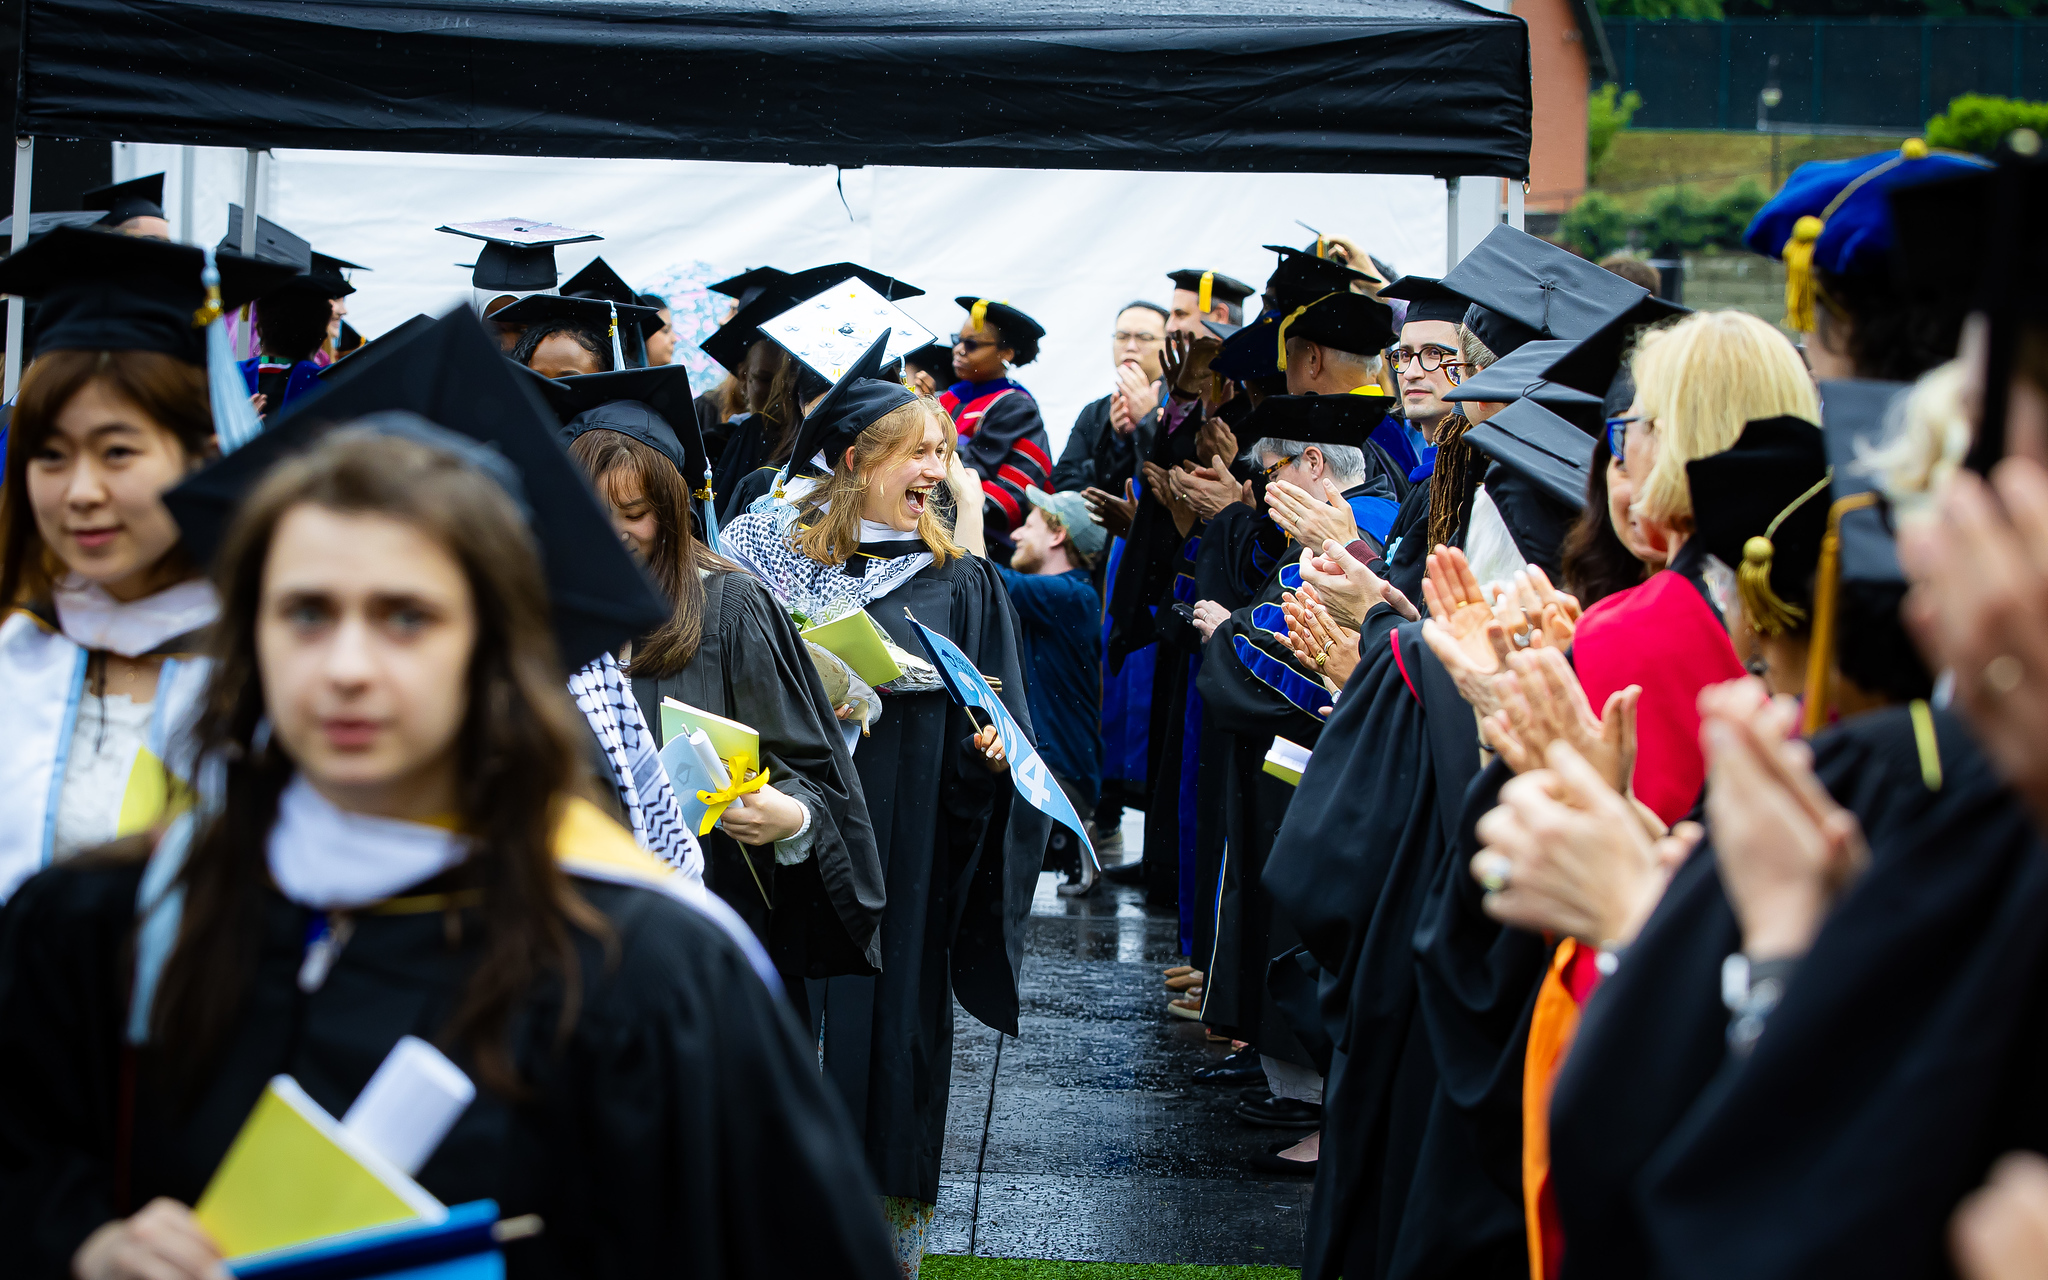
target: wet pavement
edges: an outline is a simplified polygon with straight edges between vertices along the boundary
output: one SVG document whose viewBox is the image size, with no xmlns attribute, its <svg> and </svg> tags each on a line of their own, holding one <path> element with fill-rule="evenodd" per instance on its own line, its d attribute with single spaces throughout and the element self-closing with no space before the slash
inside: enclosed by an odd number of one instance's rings
<svg viewBox="0 0 2048 1280">
<path fill-rule="evenodd" d="M 1041 1259 L 1299 1266 L 1310 1179 L 1271 1180 L 1247 1168 L 1246 1156 L 1295 1135 L 1248 1127 L 1232 1115 L 1239 1087 L 1193 1084 L 1189 1073 L 1221 1060 L 1229 1046 L 1207 1044 L 1201 1025 L 1167 1016 L 1161 970 L 1179 962 L 1176 914 L 1144 906 L 1142 890 L 1105 884 L 1086 900 L 1061 899 L 1052 873 L 1042 875 L 1029 924 L 1019 1038 L 999 1037 L 956 1006 L 955 1056 L 938 1214 L 928 1248 L 935 1253 Z"/>
</svg>

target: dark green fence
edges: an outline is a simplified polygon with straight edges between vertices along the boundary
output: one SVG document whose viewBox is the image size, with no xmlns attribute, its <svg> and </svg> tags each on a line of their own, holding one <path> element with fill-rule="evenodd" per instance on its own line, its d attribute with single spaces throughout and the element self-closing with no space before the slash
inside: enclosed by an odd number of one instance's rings
<svg viewBox="0 0 2048 1280">
<path fill-rule="evenodd" d="M 1636 128 L 1743 129 L 1756 127 L 1759 94 L 1774 77 L 1782 99 L 1768 114 L 1773 125 L 1916 131 L 1956 95 L 1973 92 L 2048 101 L 2048 21 L 1739 18 L 1722 22 L 1623 19 L 1605 21 L 1623 88 L 1640 92 L 1644 103 L 1631 122 Z"/>
</svg>

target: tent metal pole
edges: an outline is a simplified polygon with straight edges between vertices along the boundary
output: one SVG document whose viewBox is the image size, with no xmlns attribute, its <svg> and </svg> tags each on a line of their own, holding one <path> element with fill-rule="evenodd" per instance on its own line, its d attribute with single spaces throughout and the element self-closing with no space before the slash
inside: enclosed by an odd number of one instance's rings
<svg viewBox="0 0 2048 1280">
<path fill-rule="evenodd" d="M 246 153 L 242 229 L 240 252 L 247 257 L 255 256 L 258 215 L 260 149 L 250 147 Z"/>
<path fill-rule="evenodd" d="M 1506 214 L 1504 222 L 1518 230 L 1525 230 L 1525 208 L 1526 184 L 1510 179 L 1503 180 L 1506 193 Z"/>
<path fill-rule="evenodd" d="M 1446 245 L 1445 275 L 1462 259 L 1459 248 L 1459 201 L 1461 180 L 1456 177 L 1445 177 L 1447 197 Z"/>
<path fill-rule="evenodd" d="M 180 190 L 180 223 L 178 237 L 181 242 L 188 244 L 196 244 L 198 239 L 195 227 L 195 193 L 197 161 L 196 147 L 184 145 L 181 149 Z"/>
<path fill-rule="evenodd" d="M 15 139 L 13 211 L 9 253 L 18 252 L 27 242 L 30 227 L 34 148 L 34 137 L 25 136 Z M 7 402 L 12 403 L 20 383 L 25 332 L 25 300 L 17 296 L 9 296 L 7 303 L 7 317 L 4 377 L 4 394 Z"/>
</svg>

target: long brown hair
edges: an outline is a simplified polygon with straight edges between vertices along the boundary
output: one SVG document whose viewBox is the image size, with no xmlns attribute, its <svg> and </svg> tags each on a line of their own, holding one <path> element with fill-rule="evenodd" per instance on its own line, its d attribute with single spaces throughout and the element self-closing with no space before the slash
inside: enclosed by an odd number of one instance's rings
<svg viewBox="0 0 2048 1280">
<path fill-rule="evenodd" d="M 443 450 L 366 430 L 342 428 L 268 476 L 242 505 L 215 566 L 223 613 L 212 632 L 213 668 L 195 734 L 200 758 L 219 765 L 225 800 L 198 831 L 181 878 L 188 894 L 178 939 L 164 972 L 151 1030 L 174 1080 L 190 1091 L 204 1078 L 243 1010 L 262 935 L 268 835 L 294 765 L 277 745 L 258 739 L 267 704 L 259 673 L 256 633 L 264 567 L 276 529 L 287 512 L 304 505 L 391 517 L 425 533 L 459 561 L 473 594 L 477 637 L 469 664 L 466 714 L 458 736 L 458 824 L 476 848 L 458 874 L 482 894 L 483 950 L 441 1039 L 466 1044 L 483 1083 L 507 1095 L 521 1091 L 508 1044 L 514 1008 L 544 974 L 558 974 L 564 985 L 559 1033 L 566 1037 L 578 1012 L 580 989 L 573 929 L 610 942 L 606 920 L 578 895 L 552 855 L 551 840 L 560 806 L 578 778 L 580 725 L 565 692 L 548 618 L 548 602 L 537 549 L 515 506 L 489 478 Z"/>
<path fill-rule="evenodd" d="M 1582 607 L 1589 607 L 1601 599 L 1640 584 L 1647 578 L 1650 569 L 1628 548 L 1614 528 L 1609 507 L 1608 469 L 1611 455 L 1604 437 L 1596 443 L 1589 476 L 1586 505 L 1562 543 L 1561 562 L 1564 589 L 1576 596 Z"/>
<path fill-rule="evenodd" d="M 654 632 L 635 641 L 629 675 L 659 677 L 677 672 L 692 660 L 702 640 L 705 592 L 700 571 L 730 571 L 738 567 L 704 547 L 693 534 L 690 514 L 691 488 L 671 460 L 649 446 L 625 434 L 607 429 L 592 429 L 576 437 L 568 450 L 602 494 L 613 484 L 634 478 L 656 519 L 656 545 L 648 568 L 674 609 L 670 619 Z"/>
<path fill-rule="evenodd" d="M 941 424 L 943 455 L 950 455 L 957 446 L 957 433 L 950 417 L 934 397 L 921 396 L 882 416 L 857 435 L 850 468 L 844 454 L 833 461 L 833 471 L 798 504 L 798 550 L 818 563 L 836 565 L 848 561 L 858 549 L 867 478 L 876 466 L 913 452 L 921 442 L 928 413 Z M 916 529 L 939 565 L 965 553 L 952 539 L 934 503 L 927 502 Z"/>
<path fill-rule="evenodd" d="M 57 418 L 72 399 L 89 385 L 100 384 L 110 396 L 127 401 L 175 438 L 190 459 L 198 460 L 212 453 L 213 426 L 204 371 L 167 354 L 150 351 L 96 351 L 68 350 L 49 352 L 32 362 L 23 378 L 8 428 L 4 481 L 0 481 L 0 610 L 28 601 L 47 598 L 64 568 L 42 541 L 27 494 L 28 463 L 54 432 Z"/>
</svg>

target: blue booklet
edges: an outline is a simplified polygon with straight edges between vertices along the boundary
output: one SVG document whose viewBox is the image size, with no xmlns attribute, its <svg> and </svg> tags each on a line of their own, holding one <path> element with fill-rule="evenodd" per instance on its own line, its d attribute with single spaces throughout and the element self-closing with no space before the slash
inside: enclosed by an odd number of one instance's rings
<svg viewBox="0 0 2048 1280">
<path fill-rule="evenodd" d="M 432 1224 L 409 1222 L 342 1234 L 237 1259 L 229 1263 L 231 1273 L 242 1280 L 503 1280 L 506 1271 L 494 1230 L 499 1218 L 496 1201 L 480 1200 L 449 1208 L 446 1220 Z"/>
</svg>

